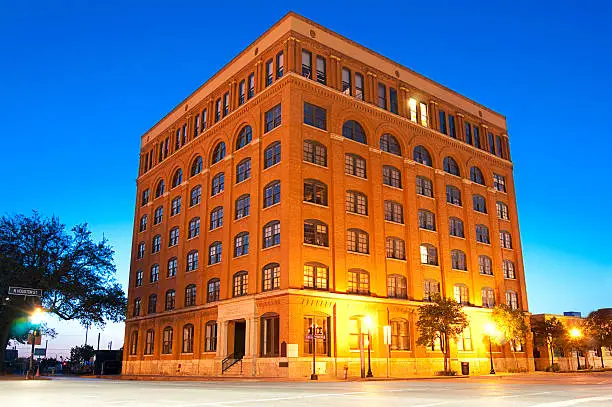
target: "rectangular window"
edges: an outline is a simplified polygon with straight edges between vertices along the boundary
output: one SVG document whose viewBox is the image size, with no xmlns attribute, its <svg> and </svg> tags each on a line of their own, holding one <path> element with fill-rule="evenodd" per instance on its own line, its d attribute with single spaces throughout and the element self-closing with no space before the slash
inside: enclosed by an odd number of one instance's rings
<svg viewBox="0 0 612 407">
<path fill-rule="evenodd" d="M 457 343 L 457 349 L 460 351 L 472 351 L 471 331 L 469 327 L 466 327 L 463 332 L 459 335 Z"/>
<path fill-rule="evenodd" d="M 281 78 L 284 74 L 284 57 L 283 52 L 280 52 L 276 57 L 276 77 L 277 79 Z"/>
<path fill-rule="evenodd" d="M 229 112 L 229 92 L 226 92 L 223 97 L 223 117 L 227 116 L 227 115 Z"/>
<path fill-rule="evenodd" d="M 489 132 L 488 135 L 488 141 L 489 151 L 491 154 L 495 154 L 495 151 L 494 138 L 493 134 Z"/>
<path fill-rule="evenodd" d="M 473 143 L 474 147 L 479 148 L 481 148 L 481 145 L 479 133 L 479 129 L 475 124 L 473 127 Z"/>
<path fill-rule="evenodd" d="M 387 110 L 386 86 L 382 83 L 378 83 L 378 107 L 382 108 L 386 110 Z"/>
<path fill-rule="evenodd" d="M 204 109 L 202 112 L 201 130 L 202 133 L 206 128 L 207 126 L 207 109 Z"/>
<path fill-rule="evenodd" d="M 397 90 L 394 88 L 389 87 L 389 91 L 390 107 L 390 111 L 395 114 L 398 114 L 398 105 Z"/>
<path fill-rule="evenodd" d="M 421 102 L 419 105 L 420 111 L 420 122 L 422 126 L 427 127 L 428 123 L 427 116 L 427 106 L 426 104 Z"/>
<path fill-rule="evenodd" d="M 239 105 L 240 105 L 244 104 L 246 96 L 246 84 L 244 80 L 239 83 L 239 97 L 238 101 Z"/>
<path fill-rule="evenodd" d="M 304 102 L 304 123 L 321 129 L 326 130 L 326 110 L 317 106 Z"/>
<path fill-rule="evenodd" d="M 312 55 L 309 51 L 305 50 L 302 50 L 302 76 L 303 76 L 310 79 L 312 78 Z"/>
<path fill-rule="evenodd" d="M 499 157 L 502 157 L 502 140 L 500 136 L 496 136 L 496 150 L 495 154 Z"/>
<path fill-rule="evenodd" d="M 352 95 L 351 70 L 350 72 L 350 70 L 346 68 L 342 68 L 342 92 L 348 95 Z"/>
<path fill-rule="evenodd" d="M 355 97 L 360 100 L 364 100 L 364 83 L 363 76 L 359 73 L 355 73 Z"/>
<path fill-rule="evenodd" d="M 247 98 L 250 99 L 254 96 L 255 92 L 255 84 L 254 73 L 251 73 L 248 78 L 248 93 Z"/>
<path fill-rule="evenodd" d="M 221 99 L 217 99 L 215 103 L 215 123 L 219 121 L 221 117 Z"/>
<path fill-rule="evenodd" d="M 472 145 L 472 127 L 470 123 L 466 122 L 465 123 L 465 139 L 468 144 Z"/>
<path fill-rule="evenodd" d="M 455 117 L 454 116 L 449 114 L 448 116 L 448 120 L 449 136 L 453 138 L 457 138 L 456 131 L 455 121 Z"/>
<path fill-rule="evenodd" d="M 321 56 L 317 56 L 316 63 L 316 81 L 325 85 L 326 83 L 326 59 Z"/>
<path fill-rule="evenodd" d="M 409 100 L 410 120 L 414 122 L 417 122 L 417 102 L 415 99 L 411 98 Z"/>
<path fill-rule="evenodd" d="M 198 136 L 199 135 L 200 121 L 200 116 L 196 114 L 194 122 L 193 136 L 194 138 Z M 160 156 L 161 154 L 161 148 L 160 150 Z"/>
<path fill-rule="evenodd" d="M 494 173 L 493 175 L 494 181 L 494 189 L 501 192 L 506 192 L 506 190 L 505 177 L 502 176 Z"/>
<path fill-rule="evenodd" d="M 281 104 L 278 105 L 269 110 L 265 114 L 265 124 L 264 133 L 268 132 L 277 127 L 281 125 Z"/>
<path fill-rule="evenodd" d="M 442 133 L 447 134 L 446 115 L 446 113 L 442 110 L 440 110 L 439 113 L 439 131 Z"/>
<path fill-rule="evenodd" d="M 266 87 L 272 84 L 273 80 L 273 60 L 271 59 L 266 62 L 265 67 L 265 85 Z"/>
</svg>

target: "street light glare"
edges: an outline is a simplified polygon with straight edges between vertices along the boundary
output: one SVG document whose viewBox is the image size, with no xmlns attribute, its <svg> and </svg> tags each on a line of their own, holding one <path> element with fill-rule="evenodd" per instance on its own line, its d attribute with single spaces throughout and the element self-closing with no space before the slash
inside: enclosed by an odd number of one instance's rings
<svg viewBox="0 0 612 407">
<path fill-rule="evenodd" d="M 571 329 L 569 333 L 572 338 L 579 338 L 582 336 L 582 332 L 577 328 L 575 327 Z"/>
<path fill-rule="evenodd" d="M 372 319 L 369 315 L 364 317 L 364 324 L 366 328 L 371 329 L 373 325 L 373 323 Z"/>
<path fill-rule="evenodd" d="M 34 324 L 40 324 L 43 320 L 44 316 L 44 312 L 41 307 L 36 307 L 30 317 L 30 321 Z"/>
<path fill-rule="evenodd" d="M 485 323 L 483 328 L 484 328 L 485 333 L 489 336 L 498 336 L 499 332 L 497 328 L 493 323 L 489 322 L 488 322 L 486 323 Z"/>
</svg>

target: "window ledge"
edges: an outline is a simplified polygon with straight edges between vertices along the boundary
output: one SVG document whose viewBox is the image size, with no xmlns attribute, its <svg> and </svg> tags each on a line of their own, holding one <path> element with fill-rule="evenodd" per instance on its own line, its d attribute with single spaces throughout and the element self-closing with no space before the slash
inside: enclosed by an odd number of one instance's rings
<svg viewBox="0 0 612 407">
<path fill-rule="evenodd" d="M 263 251 L 271 249 L 278 247 L 280 247 L 280 242 L 279 244 L 271 245 L 273 246 L 264 247 L 259 251 Z"/>
<path fill-rule="evenodd" d="M 460 236 L 449 234 L 450 237 L 453 238 L 464 240 L 465 240 L 465 236 Z"/>
<path fill-rule="evenodd" d="M 419 227 L 419 230 L 424 231 L 430 232 L 433 233 L 437 233 L 437 231 L 435 230 L 425 228 L 421 227 Z"/>
<path fill-rule="evenodd" d="M 365 253 L 354 251 L 347 250 L 347 253 L 350 254 L 365 256 L 370 256 L 370 253 Z"/>
<path fill-rule="evenodd" d="M 329 206 L 327 205 L 319 204 L 312 202 L 306 201 L 302 201 L 304 205 L 305 204 L 312 205 L 312 206 L 324 208 L 329 208 Z"/>
<path fill-rule="evenodd" d="M 249 181 L 251 178 L 251 176 L 248 177 L 241 181 L 235 183 L 234 186 L 237 187 L 239 185 L 241 185 L 247 181 Z"/>
<path fill-rule="evenodd" d="M 385 219 L 384 222 L 387 223 L 398 225 L 404 226 L 405 224 L 402 222 L 398 222 L 390 220 Z"/>
<path fill-rule="evenodd" d="M 350 174 L 349 174 L 345 172 L 345 176 L 346 176 L 357 179 L 363 181 L 367 181 L 368 179 L 366 174 L 366 177 L 361 177 L 356 175 Z"/>
<path fill-rule="evenodd" d="M 316 245 L 316 244 L 303 243 L 303 246 L 315 248 L 325 249 L 329 250 L 329 246 Z"/>
<path fill-rule="evenodd" d="M 483 273 L 479 273 L 479 275 L 484 276 L 490 277 L 494 277 L 494 275 L 492 274 Z"/>
<path fill-rule="evenodd" d="M 270 169 L 274 168 L 280 165 L 281 163 L 281 161 L 279 161 L 273 164 L 268 167 L 262 169 L 262 173 L 263 172 Z M 265 163 L 264 161 L 264 165 L 265 167 Z M 265 158 L 264 159 L 265 161 Z"/>
<path fill-rule="evenodd" d="M 348 211 L 344 211 L 348 214 L 349 214 L 362 217 L 367 218 L 368 218 L 370 217 L 366 214 L 362 214 L 354 212 Z"/>
<path fill-rule="evenodd" d="M 308 164 L 316 167 L 324 169 L 328 169 L 328 167 L 323 165 L 317 164 L 309 161 L 303 160 L 301 161 L 305 164 Z"/>
<path fill-rule="evenodd" d="M 302 124 L 304 127 L 316 130 L 323 132 L 327 134 L 329 131 L 326 129 L 324 129 L 302 122 Z"/>
<path fill-rule="evenodd" d="M 241 221 L 250 217 L 251 216 L 250 213 L 247 215 L 243 216 L 239 218 L 235 218 L 233 221 L 233 223 L 235 223 Z"/>
<path fill-rule="evenodd" d="M 273 204 L 262 208 L 262 211 L 265 210 L 275 207 L 280 205 L 280 201 L 278 202 Z"/>
<path fill-rule="evenodd" d="M 464 273 L 468 273 L 469 271 L 470 270 L 466 270 L 460 269 L 452 268 L 452 271 L 460 272 Z"/>
<path fill-rule="evenodd" d="M 220 229 L 224 226 L 222 225 L 214 228 L 210 229 L 209 228 L 209 232 L 212 232 Z"/>
<path fill-rule="evenodd" d="M 463 208 L 462 204 L 457 204 L 450 202 L 447 201 L 447 204 L 453 207 L 459 208 L 461 209 Z"/>
<path fill-rule="evenodd" d="M 401 187 L 397 187 L 383 183 L 383 187 L 386 187 L 392 189 L 392 190 L 403 191 L 403 188 Z"/>
<path fill-rule="evenodd" d="M 407 263 L 407 260 L 405 259 L 401 259 L 390 257 L 386 257 L 386 261 L 387 260 L 395 261 L 403 263 Z"/>
<path fill-rule="evenodd" d="M 428 199 L 435 201 L 436 199 L 435 197 L 431 196 L 424 195 L 422 194 L 416 193 L 416 196 L 419 197 L 425 198 Z"/>
</svg>

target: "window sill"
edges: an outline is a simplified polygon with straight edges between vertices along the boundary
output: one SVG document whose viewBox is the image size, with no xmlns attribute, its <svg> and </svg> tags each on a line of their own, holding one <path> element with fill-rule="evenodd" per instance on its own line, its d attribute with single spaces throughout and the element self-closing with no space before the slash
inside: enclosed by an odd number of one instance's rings
<svg viewBox="0 0 612 407">
<path fill-rule="evenodd" d="M 416 192 L 417 197 L 420 197 L 425 198 L 431 200 L 435 202 L 436 200 L 437 199 L 433 196 L 429 196 L 417 193 Z"/>
<path fill-rule="evenodd" d="M 233 256 L 233 259 L 240 259 L 245 257 L 248 256 L 249 253 L 248 252 L 237 256 Z"/>
<path fill-rule="evenodd" d="M 465 240 L 465 236 L 459 236 L 450 234 L 448 235 L 452 238 L 458 239 Z"/>
<path fill-rule="evenodd" d="M 386 257 L 386 261 L 387 260 L 395 261 L 403 263 L 407 263 L 407 260 L 405 259 L 401 259 L 390 257 Z"/>
<path fill-rule="evenodd" d="M 234 223 L 241 221 L 250 217 L 251 215 L 250 214 L 237 218 L 234 219 L 233 222 Z"/>
<path fill-rule="evenodd" d="M 421 227 L 419 227 L 420 232 L 421 231 L 424 231 L 433 233 L 437 233 L 437 232 L 434 228 L 434 230 Z"/>
<path fill-rule="evenodd" d="M 304 127 L 319 131 L 323 132 L 327 134 L 328 132 L 328 130 L 327 129 L 323 129 L 316 126 L 312 125 L 302 122 L 302 124 Z"/>
<path fill-rule="evenodd" d="M 383 187 L 386 187 L 393 190 L 399 191 L 403 191 L 403 188 L 402 187 L 398 187 L 390 185 L 383 183 Z"/>
<path fill-rule="evenodd" d="M 262 172 L 266 171 L 267 170 L 272 169 L 280 165 L 281 161 L 279 161 L 263 169 Z M 264 164 L 265 166 L 265 163 Z"/>
<path fill-rule="evenodd" d="M 390 220 L 385 219 L 384 222 L 387 223 L 398 225 L 404 226 L 405 224 L 402 222 L 398 222 Z"/>
<path fill-rule="evenodd" d="M 371 253 L 365 253 L 354 251 L 347 250 L 347 253 L 350 254 L 358 255 L 363 256 L 368 256 L 369 258 L 370 254 Z"/>
<path fill-rule="evenodd" d="M 303 246 L 315 248 L 325 249 L 329 250 L 329 246 L 318 245 L 314 244 L 307 243 L 303 243 Z"/>
<path fill-rule="evenodd" d="M 262 208 L 262 211 L 272 208 L 273 208 L 280 205 L 280 201 L 278 202 L 273 204 Z"/>
<path fill-rule="evenodd" d="M 345 172 L 344 174 L 349 177 L 354 178 L 355 178 L 362 181 L 367 181 L 368 179 L 366 175 L 366 177 L 362 177 L 357 175 L 349 174 Z"/>
<path fill-rule="evenodd" d="M 464 273 L 468 273 L 468 270 L 458 269 L 452 268 L 452 272 L 453 271 Z"/>
<path fill-rule="evenodd" d="M 190 209 L 195 208 L 195 207 L 200 205 L 201 201 L 201 200 L 193 204 L 188 207 Z"/>
<path fill-rule="evenodd" d="M 483 273 L 479 273 L 479 275 L 484 276 L 490 277 L 494 277 L 494 275 L 492 274 Z"/>
<path fill-rule="evenodd" d="M 224 189 L 223 191 L 218 192 L 215 194 L 210 196 L 210 198 L 214 198 L 219 196 L 223 194 L 224 193 Z"/>
<path fill-rule="evenodd" d="M 453 207 L 461 209 L 463 208 L 462 204 L 458 204 L 450 202 L 447 201 L 447 204 Z"/>
<path fill-rule="evenodd" d="M 241 181 L 236 182 L 234 186 L 236 187 L 242 184 L 251 179 L 251 176 L 248 177 Z"/>
<path fill-rule="evenodd" d="M 318 204 L 313 202 L 307 201 L 303 201 L 302 200 L 303 204 L 307 204 L 312 206 L 324 208 L 329 208 L 329 206 L 328 205 Z"/>
<path fill-rule="evenodd" d="M 322 165 L 311 162 L 309 161 L 303 160 L 301 161 L 305 164 L 308 164 L 316 167 L 324 169 L 328 169 L 329 168 L 325 165 Z"/>
<path fill-rule="evenodd" d="M 476 241 L 477 244 L 488 246 L 489 246 L 490 248 L 491 244 L 486 242 Z"/>
<path fill-rule="evenodd" d="M 279 244 L 271 245 L 273 246 L 264 247 L 259 251 L 264 251 L 275 248 L 280 247 L 280 242 Z"/>
<path fill-rule="evenodd" d="M 366 214 L 362 214 L 354 212 L 348 211 L 344 211 L 348 214 L 349 214 L 365 218 L 369 218 L 370 217 Z"/>
<path fill-rule="evenodd" d="M 264 130 L 263 134 L 264 136 L 274 132 L 277 129 L 284 127 L 282 123 L 268 130 L 265 130 L 265 119 L 264 122 Z"/>
<path fill-rule="evenodd" d="M 224 226 L 222 225 L 211 229 L 209 229 L 209 232 L 213 232 L 218 230 L 222 228 Z"/>
</svg>

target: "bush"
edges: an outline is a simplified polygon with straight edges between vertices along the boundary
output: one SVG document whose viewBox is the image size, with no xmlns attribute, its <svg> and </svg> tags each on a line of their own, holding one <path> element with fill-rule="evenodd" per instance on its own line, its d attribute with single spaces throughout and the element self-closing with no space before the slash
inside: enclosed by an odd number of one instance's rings
<svg viewBox="0 0 612 407">
<path fill-rule="evenodd" d="M 453 370 L 451 370 L 446 372 L 444 371 L 440 371 L 436 372 L 436 376 L 456 376 L 457 374 L 457 372 Z"/>
<path fill-rule="evenodd" d="M 560 366 L 557 362 L 546 368 L 546 372 L 559 372 L 560 370 Z"/>
</svg>

